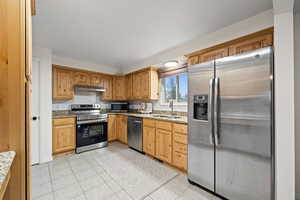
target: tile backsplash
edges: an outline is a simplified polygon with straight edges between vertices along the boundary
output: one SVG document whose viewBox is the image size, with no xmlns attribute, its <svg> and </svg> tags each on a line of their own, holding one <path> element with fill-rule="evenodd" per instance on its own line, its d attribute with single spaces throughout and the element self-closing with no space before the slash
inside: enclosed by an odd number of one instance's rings
<svg viewBox="0 0 300 200">
<path fill-rule="evenodd" d="M 73 99 L 71 100 L 53 100 L 52 103 L 52 110 L 70 110 L 71 108 L 71 104 L 101 104 L 103 109 L 109 109 L 110 107 L 110 103 L 105 101 L 101 101 L 101 98 L 99 93 L 93 92 L 80 92 L 76 91 L 76 92 Z"/>
</svg>

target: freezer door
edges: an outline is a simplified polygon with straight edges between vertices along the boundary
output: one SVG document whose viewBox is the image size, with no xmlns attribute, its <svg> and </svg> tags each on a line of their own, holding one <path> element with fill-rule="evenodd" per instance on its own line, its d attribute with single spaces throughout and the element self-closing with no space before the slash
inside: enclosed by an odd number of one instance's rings
<svg viewBox="0 0 300 200">
<path fill-rule="evenodd" d="M 212 135 L 211 108 L 210 106 L 212 102 L 212 95 L 214 72 L 214 61 L 189 67 L 188 72 L 189 81 L 188 82 L 189 93 L 188 114 L 188 176 L 189 180 L 198 184 L 214 192 L 214 148 Z"/>
<path fill-rule="evenodd" d="M 216 157 L 216 193 L 217 193 L 231 200 L 252 200 L 256 199 L 265 200 L 272 200 L 272 176 L 273 172 L 272 167 L 273 158 L 272 127 L 272 48 L 265 48 L 253 52 L 236 56 L 220 59 L 216 61 L 216 83 L 215 87 L 216 99 L 215 104 L 217 113 L 215 117 Z"/>
</svg>

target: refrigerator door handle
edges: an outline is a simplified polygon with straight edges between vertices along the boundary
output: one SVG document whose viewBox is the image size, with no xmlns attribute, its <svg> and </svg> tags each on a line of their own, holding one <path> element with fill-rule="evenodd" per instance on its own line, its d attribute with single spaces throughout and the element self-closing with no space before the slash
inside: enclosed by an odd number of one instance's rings
<svg viewBox="0 0 300 200">
<path fill-rule="evenodd" d="M 214 106 L 213 123 L 214 124 L 213 127 L 214 135 L 215 145 L 217 146 L 219 143 L 219 115 L 218 117 L 219 113 L 219 78 L 217 77 L 215 78 L 214 89 Z"/>
<path fill-rule="evenodd" d="M 214 139 L 214 130 L 213 117 L 213 113 L 212 115 L 213 111 L 212 109 L 213 107 L 213 98 L 214 82 L 214 78 L 211 78 L 209 81 L 209 89 L 208 110 L 208 121 L 211 135 L 210 133 L 210 144 L 214 144 L 213 137 Z"/>
</svg>

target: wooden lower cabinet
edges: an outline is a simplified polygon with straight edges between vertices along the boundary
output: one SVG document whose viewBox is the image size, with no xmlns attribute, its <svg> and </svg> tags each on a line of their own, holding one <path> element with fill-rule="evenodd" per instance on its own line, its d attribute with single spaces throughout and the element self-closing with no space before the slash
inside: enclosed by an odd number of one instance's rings
<svg viewBox="0 0 300 200">
<path fill-rule="evenodd" d="M 126 144 L 127 144 L 127 127 L 128 117 L 123 115 L 118 115 L 110 114 L 108 118 L 108 142 L 118 140 L 123 143 Z"/>
<path fill-rule="evenodd" d="M 117 139 L 121 142 L 125 144 L 127 144 L 127 128 L 128 118 L 129 117 L 120 115 L 118 116 L 117 117 L 117 121 L 116 125 L 117 129 L 116 132 L 117 130 Z"/>
<path fill-rule="evenodd" d="M 156 141 L 156 131 L 155 120 L 148 119 L 144 119 L 143 122 L 143 151 L 147 154 L 152 155 L 150 156 L 155 156 L 156 154 L 155 150 L 156 146 L 155 147 Z"/>
<path fill-rule="evenodd" d="M 174 151 L 173 154 L 173 160 L 172 164 L 177 167 L 184 170 L 187 170 L 187 154 L 176 152 L 178 151 Z"/>
<path fill-rule="evenodd" d="M 185 171 L 187 170 L 187 158 L 188 154 L 187 141 L 187 125 L 185 124 L 174 123 L 161 120 L 143 119 L 143 151 L 147 154 L 157 158 L 182 170 Z"/>
<path fill-rule="evenodd" d="M 76 146 L 76 127 L 75 118 L 63 118 L 61 119 L 53 119 L 53 133 L 52 135 L 53 139 L 52 146 L 53 150 L 53 154 L 61 153 L 74 150 Z"/>
<path fill-rule="evenodd" d="M 109 142 L 113 141 L 117 139 L 117 126 L 116 128 L 117 120 L 117 115 L 109 115 L 108 118 L 108 142 Z"/>
<path fill-rule="evenodd" d="M 174 123 L 173 126 L 173 157 L 172 164 L 177 167 L 185 171 L 187 170 L 187 156 L 188 150 L 187 143 L 188 145 L 187 136 L 187 125 L 183 124 L 178 124 Z"/>
<path fill-rule="evenodd" d="M 166 163 L 171 163 L 172 161 L 172 132 L 167 130 L 162 130 L 164 129 L 157 128 L 156 131 L 156 157 L 162 160 L 168 162 Z"/>
</svg>

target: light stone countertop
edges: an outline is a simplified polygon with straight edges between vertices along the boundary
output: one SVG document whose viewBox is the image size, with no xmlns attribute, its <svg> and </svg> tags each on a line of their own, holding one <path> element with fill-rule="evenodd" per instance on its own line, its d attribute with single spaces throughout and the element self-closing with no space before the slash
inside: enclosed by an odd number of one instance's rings
<svg viewBox="0 0 300 200">
<path fill-rule="evenodd" d="M 123 115 L 136 117 L 147 118 L 159 120 L 169 121 L 171 122 L 187 124 L 188 122 L 187 117 L 185 116 L 179 116 L 179 118 L 175 118 L 159 117 L 159 115 L 165 115 L 163 114 L 150 114 L 132 113 L 115 113 L 109 112 L 106 114 L 112 114 Z M 72 117 L 76 117 L 76 115 L 69 113 L 63 113 L 61 114 L 56 114 L 52 116 L 53 119 L 62 118 Z"/>
<path fill-rule="evenodd" d="M 7 152 L 1 152 L 0 155 L 0 190 L 2 186 L 2 185 L 6 178 L 9 172 L 14 159 L 16 154 L 14 151 L 9 151 Z"/>
<path fill-rule="evenodd" d="M 163 117 L 159 117 L 160 114 L 146 114 L 134 113 L 107 113 L 110 114 L 114 114 L 130 116 L 136 117 L 147 118 L 159 120 L 169 121 L 171 122 L 187 124 L 188 122 L 187 117 L 185 116 L 179 116 L 179 118 L 173 118 Z M 163 114 L 161 114 L 161 115 L 165 115 Z"/>
</svg>

